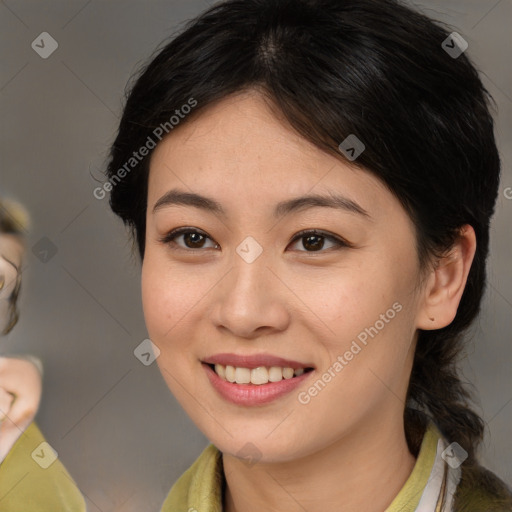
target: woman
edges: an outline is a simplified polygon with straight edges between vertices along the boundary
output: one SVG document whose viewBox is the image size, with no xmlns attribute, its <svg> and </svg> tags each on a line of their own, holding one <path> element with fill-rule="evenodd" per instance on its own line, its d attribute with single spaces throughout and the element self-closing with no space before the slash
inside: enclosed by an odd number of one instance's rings
<svg viewBox="0 0 512 512">
<path fill-rule="evenodd" d="M 139 75 L 128 96 L 107 169 L 111 208 L 132 230 L 142 262 L 142 296 L 145 319 L 161 371 L 172 393 L 211 443 L 172 488 L 161 510 L 249 512 L 265 510 L 312 511 L 329 509 L 372 512 L 512 510 L 512 494 L 503 482 L 478 464 L 476 452 L 484 430 L 483 420 L 468 406 L 468 394 L 457 375 L 456 363 L 465 331 L 477 315 L 484 287 L 490 223 L 498 190 L 500 165 L 486 91 L 466 54 L 463 39 L 394 0 L 231 0 L 212 6 L 163 47 Z"/>
</svg>

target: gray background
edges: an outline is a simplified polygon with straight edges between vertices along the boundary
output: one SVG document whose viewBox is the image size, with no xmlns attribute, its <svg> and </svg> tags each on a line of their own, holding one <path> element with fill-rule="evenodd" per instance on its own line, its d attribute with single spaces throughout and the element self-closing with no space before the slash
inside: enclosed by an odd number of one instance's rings
<svg viewBox="0 0 512 512">
<path fill-rule="evenodd" d="M 29 238 L 30 249 L 45 236 L 53 242 L 58 252 L 45 264 L 30 250 L 25 263 L 21 321 L 11 334 L 0 341 L 2 352 L 29 352 L 43 359 L 45 370 L 43 396 L 37 422 L 84 493 L 90 511 L 157 511 L 171 485 L 209 443 L 183 412 L 166 387 L 155 365 L 144 367 L 133 355 L 134 348 L 147 336 L 140 303 L 139 264 L 130 254 L 130 244 L 121 223 L 109 212 L 107 200 L 96 200 L 92 193 L 116 130 L 125 85 L 130 75 L 175 28 L 210 5 L 205 1 L 40 1 L 8 0 L 0 2 L 1 65 L 0 84 L 1 121 L 0 126 L 0 196 L 11 196 L 25 203 L 34 219 Z M 428 15 L 450 23 L 469 43 L 468 51 L 481 71 L 485 84 L 498 103 L 497 135 L 503 160 L 503 178 L 492 233 L 492 256 L 489 263 L 490 282 L 482 313 L 468 345 L 464 374 L 476 387 L 480 410 L 488 425 L 482 461 L 506 481 L 512 482 L 511 424 L 512 408 L 511 366 L 512 290 L 510 223 L 512 219 L 512 200 L 506 198 L 506 187 L 511 187 L 512 79 L 510 71 L 512 0 L 425 0 L 419 3 Z M 44 60 L 31 47 L 31 42 L 43 31 L 49 32 L 60 44 L 56 52 Z"/>
</svg>

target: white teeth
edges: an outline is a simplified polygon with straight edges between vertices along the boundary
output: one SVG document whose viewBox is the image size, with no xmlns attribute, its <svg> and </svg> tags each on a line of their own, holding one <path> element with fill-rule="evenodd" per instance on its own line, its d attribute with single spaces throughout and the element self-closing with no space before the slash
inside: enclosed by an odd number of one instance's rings
<svg viewBox="0 0 512 512">
<path fill-rule="evenodd" d="M 237 384 L 249 384 L 251 381 L 251 370 L 246 368 L 242 368 L 236 367 L 235 372 L 235 380 Z"/>
<path fill-rule="evenodd" d="M 289 379 L 293 377 L 294 373 L 294 370 L 291 368 L 284 368 L 283 371 L 283 376 L 285 379 Z"/>
<path fill-rule="evenodd" d="M 251 383 L 258 385 L 260 384 L 264 384 L 268 383 L 269 378 L 268 380 L 269 375 L 268 370 L 264 367 L 259 367 L 251 370 L 251 372 L 250 379 Z"/>
<path fill-rule="evenodd" d="M 232 383 L 261 385 L 270 382 L 278 382 L 283 379 L 290 379 L 296 376 L 300 376 L 305 372 L 304 368 L 295 369 L 288 367 L 283 368 L 279 367 L 269 367 L 271 368 L 261 367 L 251 369 L 227 365 L 215 364 L 215 371 L 222 379 Z"/>
<path fill-rule="evenodd" d="M 280 367 L 271 367 L 269 371 L 269 381 L 272 382 L 276 382 L 281 381 L 283 377 L 282 370 Z"/>
<path fill-rule="evenodd" d="M 215 364 L 215 370 L 216 372 L 221 378 L 226 379 L 225 371 L 225 367 L 224 366 L 219 364 Z"/>
<path fill-rule="evenodd" d="M 235 369 L 233 366 L 229 366 L 229 365 L 225 367 L 225 379 L 230 382 L 232 383 L 235 382 Z"/>
</svg>

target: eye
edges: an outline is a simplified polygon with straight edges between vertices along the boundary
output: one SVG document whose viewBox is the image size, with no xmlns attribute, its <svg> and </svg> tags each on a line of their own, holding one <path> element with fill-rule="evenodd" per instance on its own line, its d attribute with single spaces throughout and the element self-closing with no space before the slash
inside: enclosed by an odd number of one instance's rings
<svg viewBox="0 0 512 512">
<path fill-rule="evenodd" d="M 205 240 L 212 240 L 205 233 L 193 228 L 182 227 L 172 231 L 159 240 L 160 242 L 174 246 L 177 245 L 179 249 L 190 250 L 201 249 L 205 247 Z M 183 237 L 184 246 L 177 244 L 176 239 L 182 237 Z M 214 244 L 213 248 L 218 248 L 219 244 Z"/>
<path fill-rule="evenodd" d="M 220 245 L 216 243 L 205 233 L 194 228 L 182 227 L 172 231 L 160 239 L 160 242 L 173 246 L 173 248 L 193 251 L 198 249 L 209 248 L 219 249 Z M 292 244 L 302 239 L 302 246 L 306 249 L 305 251 L 299 250 L 299 252 L 319 252 L 325 249 L 325 239 L 331 242 L 332 246 L 327 249 L 349 247 L 353 247 L 349 242 L 337 236 L 318 230 L 304 230 L 296 234 L 292 241 Z M 211 241 L 213 245 L 209 247 L 204 244 L 207 240 Z M 183 238 L 183 245 L 176 242 L 178 238 Z"/>
<path fill-rule="evenodd" d="M 299 251 L 302 252 L 318 252 L 325 248 L 325 240 L 328 240 L 334 245 L 326 249 L 349 247 L 353 247 L 350 243 L 339 237 L 317 230 L 304 230 L 297 234 L 292 241 L 293 242 L 302 240 L 302 247 L 306 248 L 306 251 Z"/>
</svg>

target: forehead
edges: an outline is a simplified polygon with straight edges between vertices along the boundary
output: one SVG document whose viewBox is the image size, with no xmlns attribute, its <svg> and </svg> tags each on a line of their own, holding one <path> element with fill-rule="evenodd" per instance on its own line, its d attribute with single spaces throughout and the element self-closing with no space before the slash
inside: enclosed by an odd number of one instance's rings
<svg viewBox="0 0 512 512">
<path fill-rule="evenodd" d="M 264 201 L 276 203 L 283 199 L 311 193 L 339 192 L 357 202 L 367 204 L 378 210 L 380 204 L 394 199 L 388 189 L 379 179 L 369 172 L 351 165 L 340 153 L 339 159 L 325 152 L 297 133 L 286 121 L 276 108 L 261 95 L 252 90 L 225 98 L 206 108 L 192 119 L 178 126 L 157 145 L 151 157 L 148 196 L 148 208 L 152 206 L 166 190 L 178 186 L 195 192 L 208 191 L 208 195 L 227 200 L 237 198 L 258 207 Z"/>
<path fill-rule="evenodd" d="M 318 160 L 319 150 L 293 130 L 287 123 L 280 112 L 261 95 L 254 91 L 246 91 L 222 99 L 198 112 L 190 121 L 177 126 L 156 148 L 151 161 L 165 159 L 169 161 L 185 154 L 188 159 L 195 160 L 205 165 L 210 162 L 212 168 L 222 158 L 222 171 L 238 170 L 242 161 L 245 168 L 252 169 L 262 165 L 287 161 L 295 161 L 303 167 L 320 164 Z"/>
</svg>

